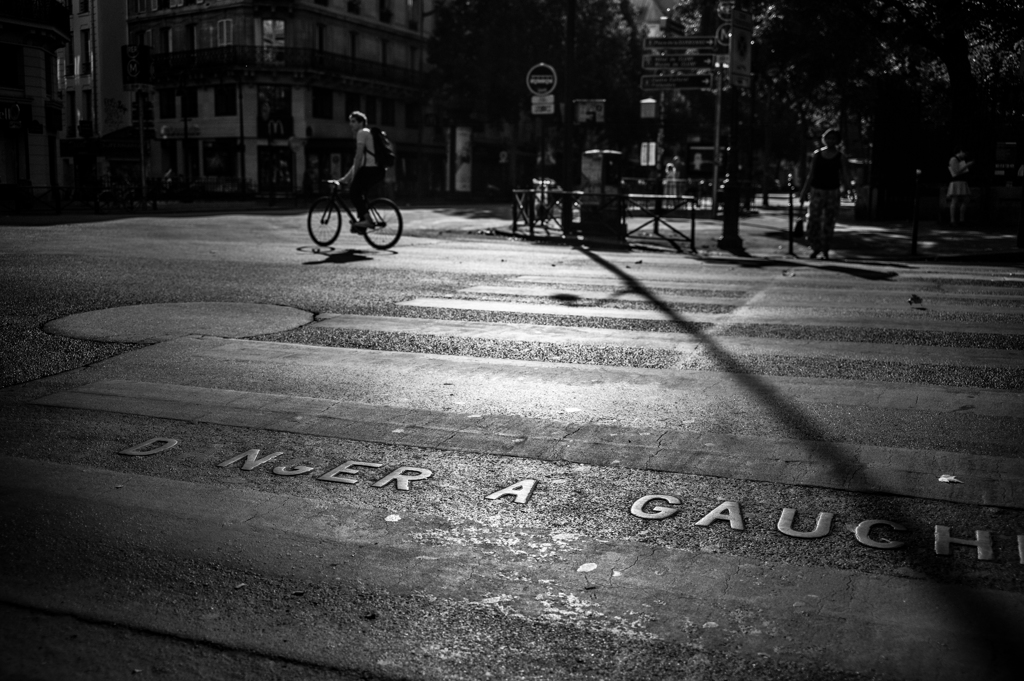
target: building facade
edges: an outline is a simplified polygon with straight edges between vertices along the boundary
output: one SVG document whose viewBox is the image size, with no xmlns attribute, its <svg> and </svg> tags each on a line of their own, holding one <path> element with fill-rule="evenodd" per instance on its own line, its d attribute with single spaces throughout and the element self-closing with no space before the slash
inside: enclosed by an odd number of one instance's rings
<svg viewBox="0 0 1024 681">
<path fill-rule="evenodd" d="M 130 131 L 132 93 L 124 88 L 121 71 L 121 46 L 127 42 L 126 7 L 122 0 L 67 0 L 71 16 L 70 39 L 58 56 L 58 78 L 65 105 L 65 111 L 61 152 L 62 159 L 61 182 L 66 187 L 87 187 L 98 180 L 141 181 L 139 169 L 140 155 L 139 141 Z"/>
<path fill-rule="evenodd" d="M 388 184 L 411 196 L 434 189 L 432 177 L 443 178 L 444 147 L 424 123 L 426 91 L 424 77 L 432 0 L 127 0 L 127 41 L 150 48 L 150 86 L 145 89 L 153 102 L 155 137 L 150 146 L 148 176 L 173 175 L 216 191 L 246 190 L 260 194 L 321 192 L 323 179 L 341 176 L 352 162 L 354 144 L 346 114 L 358 109 L 389 134 L 396 148 L 397 164 L 388 174 Z"/>
<path fill-rule="evenodd" d="M 21 201 L 20 197 L 33 195 L 42 200 L 59 185 L 59 138 L 63 107 L 57 80 L 57 53 L 69 39 L 69 20 L 67 6 L 57 0 L 20 0 L 0 3 L 0 202 Z"/>
</svg>

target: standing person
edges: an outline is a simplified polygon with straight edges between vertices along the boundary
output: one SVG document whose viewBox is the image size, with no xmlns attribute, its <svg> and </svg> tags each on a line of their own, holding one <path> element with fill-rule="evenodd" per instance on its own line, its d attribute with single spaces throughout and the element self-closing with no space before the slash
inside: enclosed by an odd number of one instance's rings
<svg viewBox="0 0 1024 681">
<path fill-rule="evenodd" d="M 848 185 L 848 177 L 845 158 L 838 146 L 841 139 L 838 129 L 830 128 L 822 134 L 823 147 L 814 152 L 809 172 L 800 196 L 801 203 L 810 195 L 806 221 L 807 236 L 812 248 L 811 259 L 816 258 L 820 252 L 825 259 L 829 259 L 829 249 L 840 204 L 840 193 L 842 188 Z"/>
<path fill-rule="evenodd" d="M 368 212 L 367 194 L 373 187 L 384 179 L 385 168 L 378 165 L 372 132 L 367 125 L 368 121 L 366 115 L 358 111 L 353 111 L 348 118 L 349 125 L 355 135 L 356 149 L 352 167 L 341 179 L 342 183 L 350 184 L 350 196 L 357 213 L 358 220 L 352 224 L 351 231 L 357 233 L 364 233 L 371 224 L 367 216 Z"/>
<path fill-rule="evenodd" d="M 948 168 L 952 178 L 947 189 L 947 197 L 949 201 L 950 221 L 952 225 L 958 226 L 966 222 L 966 210 L 971 194 L 969 185 L 967 181 L 968 174 L 973 162 L 966 160 L 967 152 L 961 148 L 949 161 Z"/>
</svg>

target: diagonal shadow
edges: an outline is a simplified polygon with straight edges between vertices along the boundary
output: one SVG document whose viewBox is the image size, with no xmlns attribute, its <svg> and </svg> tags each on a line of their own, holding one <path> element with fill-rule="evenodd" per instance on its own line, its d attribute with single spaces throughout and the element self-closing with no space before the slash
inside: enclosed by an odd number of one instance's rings
<svg viewBox="0 0 1024 681">
<path fill-rule="evenodd" d="M 824 432 L 815 422 L 758 375 L 740 371 L 730 373 L 731 378 L 762 403 L 778 419 L 787 424 L 797 424 L 804 436 L 800 438 L 801 445 L 806 439 L 814 441 L 815 447 L 805 447 L 813 460 L 827 464 L 838 479 L 847 479 L 862 471 L 859 462 L 830 441 Z M 997 593 L 983 597 L 973 596 L 959 588 L 944 588 L 940 583 L 929 582 L 933 589 L 933 598 L 954 611 L 965 629 L 983 627 L 987 633 L 1000 633 L 1008 636 L 1007 640 L 1024 641 L 1024 622 L 1014 620 L 998 602 Z M 729 371 L 733 367 L 738 367 L 732 356 L 716 342 L 712 336 L 695 324 L 688 321 L 633 276 L 585 247 L 575 246 L 576 249 L 623 281 L 630 291 L 640 294 L 687 333 L 696 337 L 711 356 Z M 974 652 L 979 660 L 997 660 L 1001 668 L 1010 669 L 1019 662 L 1013 659 L 1013 653 L 995 644 L 995 637 L 987 636 L 983 639 L 979 636 L 974 643 Z M 986 647 L 982 647 L 981 640 L 993 642 Z"/>
</svg>

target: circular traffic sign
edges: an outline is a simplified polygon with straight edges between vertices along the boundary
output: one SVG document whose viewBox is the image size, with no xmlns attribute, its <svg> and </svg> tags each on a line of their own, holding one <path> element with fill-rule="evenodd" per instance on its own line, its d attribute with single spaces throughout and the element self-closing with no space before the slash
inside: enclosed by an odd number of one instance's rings
<svg viewBox="0 0 1024 681">
<path fill-rule="evenodd" d="M 543 63 L 538 63 L 529 69 L 526 78 L 526 83 L 529 90 L 533 95 L 540 96 L 549 94 L 553 92 L 557 84 L 557 75 L 555 69 L 550 65 Z"/>
</svg>

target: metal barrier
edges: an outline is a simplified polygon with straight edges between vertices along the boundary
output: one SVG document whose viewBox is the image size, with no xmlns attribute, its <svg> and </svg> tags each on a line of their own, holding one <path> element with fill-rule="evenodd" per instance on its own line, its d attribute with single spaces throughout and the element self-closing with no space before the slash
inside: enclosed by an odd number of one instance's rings
<svg viewBox="0 0 1024 681">
<path fill-rule="evenodd" d="M 530 238 L 537 236 L 537 230 L 543 229 L 546 236 L 551 236 L 553 231 L 566 235 L 588 232 L 586 225 L 572 225 L 567 230 L 563 224 L 563 201 L 570 196 L 573 202 L 573 222 L 577 223 L 581 210 L 588 209 L 614 214 L 626 237 L 633 235 L 652 224 L 654 236 L 669 238 L 660 231 L 665 228 L 689 243 L 691 252 L 696 252 L 695 238 L 696 210 L 699 199 L 691 195 L 676 196 L 659 194 L 631 193 L 623 194 L 587 195 L 579 191 L 570 192 L 542 188 L 513 190 L 513 234 L 518 233 L 521 226 L 527 228 Z M 632 215 L 648 218 L 638 226 L 629 230 L 627 220 Z M 679 222 L 689 219 L 689 236 L 677 228 Z M 581 200 L 584 196 L 599 200 L 599 204 L 581 206 Z"/>
<path fill-rule="evenodd" d="M 512 232 L 517 233 L 520 225 L 528 228 L 530 237 L 536 237 L 535 229 L 543 229 L 548 237 L 554 231 L 565 234 L 574 232 L 572 225 L 567 230 L 563 224 L 563 201 L 570 196 L 573 202 L 572 215 L 577 215 L 579 198 L 584 194 L 579 191 L 567 191 L 543 188 L 539 189 L 513 189 L 513 219 Z"/>
<path fill-rule="evenodd" d="M 624 219 L 632 212 L 648 219 L 638 226 L 627 231 L 627 236 L 632 235 L 653 223 L 653 231 L 655 235 L 662 236 L 659 228 L 663 226 L 690 243 L 691 253 L 696 251 L 695 234 L 697 197 L 690 195 L 677 196 L 658 194 L 625 194 L 620 196 L 623 203 L 623 215 Z M 673 226 L 673 222 L 679 222 L 689 217 L 690 230 L 689 237 Z M 688 216 L 682 213 L 689 207 Z"/>
</svg>

